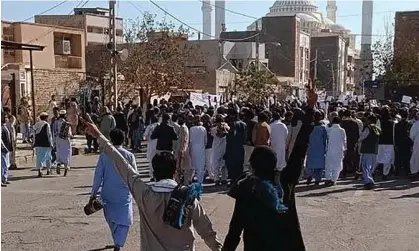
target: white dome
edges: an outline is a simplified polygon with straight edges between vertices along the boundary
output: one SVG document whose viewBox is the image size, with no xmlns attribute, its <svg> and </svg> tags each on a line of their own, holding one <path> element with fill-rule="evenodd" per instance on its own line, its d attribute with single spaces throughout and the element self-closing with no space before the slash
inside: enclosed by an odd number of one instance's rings
<svg viewBox="0 0 419 251">
<path fill-rule="evenodd" d="M 315 16 L 304 13 L 298 13 L 295 15 L 303 21 L 310 22 L 322 23 L 321 22 L 321 20 L 318 20 Z"/>
<path fill-rule="evenodd" d="M 285 12 L 315 12 L 317 11 L 317 7 L 314 2 L 315 1 L 307 0 L 277 0 L 270 8 L 270 13 Z"/>
</svg>

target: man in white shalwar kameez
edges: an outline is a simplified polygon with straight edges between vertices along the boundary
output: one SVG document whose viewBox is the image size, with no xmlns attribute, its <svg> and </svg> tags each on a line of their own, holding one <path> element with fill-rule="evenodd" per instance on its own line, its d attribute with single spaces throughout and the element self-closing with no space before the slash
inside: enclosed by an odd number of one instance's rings
<svg viewBox="0 0 419 251">
<path fill-rule="evenodd" d="M 224 156 L 226 149 L 226 136 L 229 130 L 229 126 L 225 123 L 222 115 L 216 115 L 215 122 L 215 127 L 211 128 L 211 133 L 214 138 L 212 145 L 212 172 L 214 176 L 214 180 L 216 185 L 220 185 L 223 183 L 227 183 L 227 170 L 225 165 Z"/>
<path fill-rule="evenodd" d="M 327 127 L 328 141 L 325 162 L 325 171 L 326 185 L 334 185 L 338 179 L 339 175 L 343 168 L 343 160 L 347 147 L 347 143 L 345 130 L 340 127 L 340 118 L 335 116 L 332 120 L 332 125 L 329 127 Z"/>
<path fill-rule="evenodd" d="M 57 174 L 60 174 L 60 164 L 64 165 L 65 170 L 64 171 L 64 176 L 66 176 L 68 171 L 70 167 L 70 162 L 72 153 L 71 142 L 72 132 L 71 128 L 70 123 L 66 121 L 65 116 L 66 118 L 66 110 L 61 110 L 59 113 L 59 118 L 54 124 L 54 133 L 56 149 L 57 163 Z"/>
<path fill-rule="evenodd" d="M 410 170 L 412 177 L 417 176 L 419 172 L 419 120 L 416 120 L 416 121 L 413 125 L 410 131 L 410 138 L 412 139 L 413 143 L 413 148 L 412 155 L 410 161 Z"/>
<path fill-rule="evenodd" d="M 153 175 L 152 160 L 156 153 L 157 141 L 157 139 L 151 139 L 151 136 L 156 127 L 159 125 L 157 117 L 153 116 L 151 119 L 151 123 L 146 127 L 145 131 L 144 136 L 147 141 L 147 152 L 146 156 L 149 163 L 149 176 L 151 177 L 151 181 L 155 180 Z"/>
<path fill-rule="evenodd" d="M 198 114 L 195 118 L 195 125 L 190 128 L 190 142 L 189 146 L 190 148 L 191 166 L 195 173 L 198 182 L 201 183 L 204 181 L 205 171 L 205 148 L 207 140 L 207 133 L 205 127 L 204 128 L 201 122 Z"/>
<path fill-rule="evenodd" d="M 273 115 L 273 119 L 274 121 L 270 124 L 271 132 L 271 147 L 275 152 L 277 156 L 277 164 L 276 168 L 280 171 L 282 171 L 284 167 L 285 169 L 286 163 L 286 156 L 285 150 L 286 140 L 288 135 L 288 131 L 287 127 L 283 122 L 282 124 L 280 116 L 278 112 L 274 112 Z"/>
</svg>

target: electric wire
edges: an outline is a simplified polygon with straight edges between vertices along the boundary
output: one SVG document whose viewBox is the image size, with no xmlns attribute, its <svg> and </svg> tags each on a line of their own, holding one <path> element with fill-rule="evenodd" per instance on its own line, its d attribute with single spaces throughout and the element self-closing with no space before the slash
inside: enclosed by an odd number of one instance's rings
<svg viewBox="0 0 419 251">
<path fill-rule="evenodd" d="M 56 30 L 57 29 L 61 28 L 63 26 L 54 26 L 46 32 L 35 38 L 34 38 L 25 44 L 29 44 L 35 41 L 37 41 L 41 38 Z M 87 0 L 82 4 L 84 0 L 81 0 L 75 7 L 75 8 L 79 8 L 79 5 L 81 9 L 83 7 L 90 1 L 88 0 Z M 75 10 L 71 10 L 68 14 L 68 15 L 72 15 L 70 14 Z"/>
<path fill-rule="evenodd" d="M 58 7 L 67 2 L 69 1 L 67 0 L 63 0 L 65 1 L 62 1 L 59 3 L 53 6 L 48 9 L 41 12 L 35 15 L 29 17 L 21 21 L 21 22 L 25 22 L 32 19 L 33 18 L 37 15 L 41 15 L 46 13 Z"/>
</svg>

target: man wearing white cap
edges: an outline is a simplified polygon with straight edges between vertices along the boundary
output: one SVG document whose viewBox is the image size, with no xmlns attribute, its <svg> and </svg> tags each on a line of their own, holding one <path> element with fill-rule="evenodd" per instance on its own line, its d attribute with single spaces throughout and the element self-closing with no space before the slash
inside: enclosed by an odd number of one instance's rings
<svg viewBox="0 0 419 251">
<path fill-rule="evenodd" d="M 45 164 L 47 171 L 47 175 L 51 174 L 50 173 L 51 163 L 51 152 L 53 144 L 52 137 L 51 128 L 47 121 L 48 119 L 48 115 L 45 111 L 40 114 L 40 121 L 34 125 L 34 143 L 33 145 L 35 149 L 36 155 L 36 167 L 38 171 L 38 177 L 42 177 L 41 169 Z"/>
<path fill-rule="evenodd" d="M 70 139 L 72 135 L 71 127 L 70 123 L 66 121 L 66 110 L 59 110 L 59 119 L 54 124 L 54 129 L 53 127 L 55 138 L 56 149 L 57 163 L 57 174 L 60 174 L 60 168 L 61 164 L 64 165 L 65 170 L 63 175 L 66 176 L 68 171 L 70 167 L 70 160 L 72 151 L 71 150 L 71 144 Z"/>
</svg>

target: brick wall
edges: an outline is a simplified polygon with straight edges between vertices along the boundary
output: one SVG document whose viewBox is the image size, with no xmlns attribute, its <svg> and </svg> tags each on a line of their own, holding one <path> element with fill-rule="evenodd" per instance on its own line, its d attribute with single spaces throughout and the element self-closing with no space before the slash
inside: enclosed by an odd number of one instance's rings
<svg viewBox="0 0 419 251">
<path fill-rule="evenodd" d="M 288 17 L 264 17 L 262 20 L 262 31 L 261 42 L 265 42 L 265 51 L 266 55 L 269 60 L 269 69 L 278 76 L 295 77 L 297 63 L 295 59 L 299 48 L 298 34 L 296 17 L 292 16 Z"/>
<path fill-rule="evenodd" d="M 84 77 L 84 73 L 72 71 L 60 70 L 56 70 L 34 69 L 34 76 L 35 98 L 35 113 L 38 114 L 43 111 L 45 111 L 51 96 L 55 94 L 57 102 L 61 102 L 64 98 L 69 97 L 76 96 L 80 86 L 81 81 Z"/>
<path fill-rule="evenodd" d="M 405 12 L 396 12 L 395 19 L 395 25 L 394 48 L 394 52 L 396 68 L 398 68 L 397 60 L 404 60 L 402 59 L 410 56 L 412 51 L 419 51 L 419 11 L 407 11 Z M 400 67 L 404 67 L 401 64 Z"/>
</svg>

